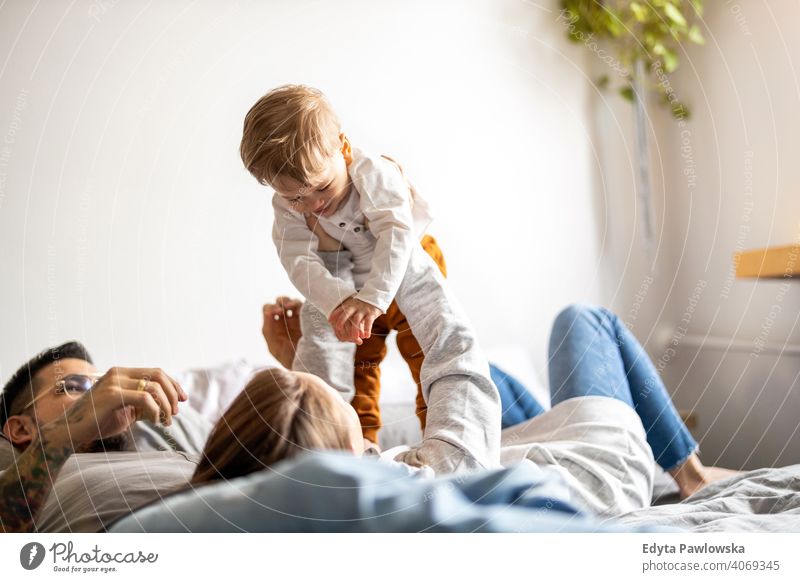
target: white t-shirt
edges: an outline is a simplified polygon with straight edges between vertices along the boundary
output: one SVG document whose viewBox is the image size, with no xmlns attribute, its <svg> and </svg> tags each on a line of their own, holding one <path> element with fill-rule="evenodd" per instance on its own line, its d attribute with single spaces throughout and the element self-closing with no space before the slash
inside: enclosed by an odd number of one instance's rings
<svg viewBox="0 0 800 582">
<path fill-rule="evenodd" d="M 69 457 L 61 469 L 50 494 L 35 521 L 37 532 L 89 532 L 104 531 L 117 519 L 150 502 L 166 496 L 187 485 L 197 465 L 200 456 L 171 451 L 147 452 L 122 451 L 109 453 L 91 453 L 75 454 Z"/>
<path fill-rule="evenodd" d="M 596 515 L 610 517 L 649 506 L 652 498 L 655 469 L 655 461 L 640 418 L 631 406 L 617 399 L 599 396 L 586 396 L 565 400 L 539 416 L 504 430 L 501 443 L 501 463 L 505 466 L 524 461 L 532 462 L 544 470 L 560 474 L 570 494 L 570 501 Z"/>
</svg>

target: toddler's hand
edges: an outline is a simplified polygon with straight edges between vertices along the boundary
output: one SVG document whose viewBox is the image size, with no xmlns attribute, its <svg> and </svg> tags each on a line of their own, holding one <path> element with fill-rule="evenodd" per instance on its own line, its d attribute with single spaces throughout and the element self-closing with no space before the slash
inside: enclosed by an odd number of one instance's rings
<svg viewBox="0 0 800 582">
<path fill-rule="evenodd" d="M 371 331 L 374 321 L 382 312 L 376 307 L 351 296 L 334 310 L 329 318 L 329 322 L 339 340 L 351 342 L 361 345 L 363 341 L 371 336 Z"/>
</svg>

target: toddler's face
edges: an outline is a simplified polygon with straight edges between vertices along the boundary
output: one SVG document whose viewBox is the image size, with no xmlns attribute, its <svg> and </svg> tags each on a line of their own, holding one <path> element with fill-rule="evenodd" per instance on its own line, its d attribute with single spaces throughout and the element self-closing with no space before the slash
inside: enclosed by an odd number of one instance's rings
<svg viewBox="0 0 800 582">
<path fill-rule="evenodd" d="M 293 209 L 304 214 L 312 213 L 324 217 L 331 216 L 338 208 L 349 192 L 351 187 L 350 179 L 347 170 L 347 163 L 343 151 L 338 151 L 328 162 L 326 166 L 310 184 L 304 184 L 288 176 L 277 176 L 272 185 L 280 196 L 289 201 Z"/>
</svg>

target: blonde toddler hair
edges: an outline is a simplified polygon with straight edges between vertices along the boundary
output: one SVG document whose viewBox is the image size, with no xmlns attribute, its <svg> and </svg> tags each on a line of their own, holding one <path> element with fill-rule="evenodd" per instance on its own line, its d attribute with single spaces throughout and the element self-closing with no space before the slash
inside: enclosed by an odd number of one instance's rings
<svg viewBox="0 0 800 582">
<path fill-rule="evenodd" d="M 272 90 L 257 101 L 245 117 L 240 152 L 243 163 L 248 170 L 261 184 L 271 185 L 277 176 L 288 176 L 306 185 L 320 174 L 331 157 L 341 148 L 339 120 L 324 94 L 317 89 L 302 85 L 284 85 Z"/>
</svg>

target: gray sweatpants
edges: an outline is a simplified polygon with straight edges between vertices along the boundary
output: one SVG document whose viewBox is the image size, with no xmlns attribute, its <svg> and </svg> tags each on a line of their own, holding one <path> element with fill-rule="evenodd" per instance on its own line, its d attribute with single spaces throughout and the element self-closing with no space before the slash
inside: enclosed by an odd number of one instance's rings
<svg viewBox="0 0 800 582">
<path fill-rule="evenodd" d="M 429 466 L 437 473 L 452 473 L 499 467 L 501 416 L 499 393 L 490 376 L 488 361 L 479 346 L 472 326 L 434 262 L 419 244 L 413 250 L 405 276 L 395 298 L 424 354 L 421 376 L 422 393 L 428 407 L 426 427 L 420 444 L 401 454 L 395 459 L 413 466 Z M 316 374 L 341 392 L 347 401 L 351 400 L 354 393 L 353 387 L 355 344 L 339 341 L 322 313 L 306 301 L 300 316 L 303 335 L 297 347 L 293 369 Z M 319 253 L 334 276 L 352 281 L 352 265 L 349 250 L 336 253 Z"/>
</svg>

